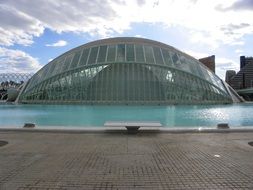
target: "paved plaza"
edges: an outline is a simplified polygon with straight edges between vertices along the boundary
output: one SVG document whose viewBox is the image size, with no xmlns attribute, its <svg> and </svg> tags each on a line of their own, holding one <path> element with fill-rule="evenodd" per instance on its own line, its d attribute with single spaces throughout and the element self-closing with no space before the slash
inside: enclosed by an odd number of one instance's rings
<svg viewBox="0 0 253 190">
<path fill-rule="evenodd" d="M 247 143 L 253 140 L 253 132 L 243 133 L 141 133 L 130 135 L 124 132 L 112 133 L 107 132 L 91 133 L 66 133 L 40 132 L 0 131 L 0 167 L 0 190 L 36 190 L 58 190 L 63 189 L 70 190 L 81 189 L 79 190 L 94 189 L 163 189 L 253 189 L 253 147 Z M 7 141 L 9 143 L 4 145 L 3 141 Z"/>
</svg>

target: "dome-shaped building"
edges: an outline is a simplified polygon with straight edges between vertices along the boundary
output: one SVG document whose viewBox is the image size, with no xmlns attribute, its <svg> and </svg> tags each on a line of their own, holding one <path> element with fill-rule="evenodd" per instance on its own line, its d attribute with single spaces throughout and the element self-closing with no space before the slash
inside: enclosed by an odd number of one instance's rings
<svg viewBox="0 0 253 190">
<path fill-rule="evenodd" d="M 46 65 L 31 78 L 21 93 L 19 98 L 19 102 L 26 103 L 72 103 L 95 104 L 158 104 L 162 105 L 171 104 L 200 104 L 233 103 L 233 97 L 227 84 L 196 59 L 168 45 L 156 41 L 140 38 L 124 37 L 122 38 L 113 38 L 94 41 L 73 49 L 61 55 Z"/>
</svg>

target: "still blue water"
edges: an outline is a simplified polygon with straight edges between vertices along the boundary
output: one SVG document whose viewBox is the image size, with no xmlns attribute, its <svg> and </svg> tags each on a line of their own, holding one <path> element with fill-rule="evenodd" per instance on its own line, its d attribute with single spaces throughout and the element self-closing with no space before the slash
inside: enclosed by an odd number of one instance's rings
<svg viewBox="0 0 253 190">
<path fill-rule="evenodd" d="M 30 122 L 34 123 L 38 126 L 75 126 L 80 127 L 103 126 L 105 121 L 124 121 L 128 120 L 133 121 L 160 121 L 164 126 L 171 127 L 196 127 L 201 126 L 206 127 L 215 126 L 219 123 L 224 122 L 229 123 L 230 126 L 240 127 L 241 126 L 253 126 L 253 104 L 247 104 L 218 105 L 198 106 L 187 105 L 185 106 L 110 106 L 98 106 L 76 105 L 0 105 L 0 126 L 13 126 L 22 127 L 24 123 Z"/>
</svg>

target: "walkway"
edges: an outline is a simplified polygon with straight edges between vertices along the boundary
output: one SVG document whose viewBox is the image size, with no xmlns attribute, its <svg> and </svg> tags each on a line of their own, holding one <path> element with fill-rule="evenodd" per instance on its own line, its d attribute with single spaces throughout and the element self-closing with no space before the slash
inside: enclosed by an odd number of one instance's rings
<svg viewBox="0 0 253 190">
<path fill-rule="evenodd" d="M 30 132 L 2 132 L 0 134 L 0 141 L 8 141 L 9 144 L 0 147 L 0 190 L 34 190 L 32 189 L 42 190 L 48 189 L 57 190 L 61 189 L 72 190 L 78 189 L 82 190 L 93 189 L 165 189 L 253 189 L 253 147 L 248 145 L 248 141 L 253 141 L 253 133 L 193 133 L 181 134 L 159 133 L 147 134 L 149 133 L 140 133 L 136 135 L 129 135 L 122 133 L 81 133 L 81 134 Z"/>
</svg>

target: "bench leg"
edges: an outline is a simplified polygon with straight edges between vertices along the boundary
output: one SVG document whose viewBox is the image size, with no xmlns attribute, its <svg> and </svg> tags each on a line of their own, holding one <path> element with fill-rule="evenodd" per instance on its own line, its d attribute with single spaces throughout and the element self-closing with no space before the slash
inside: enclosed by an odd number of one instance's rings
<svg viewBox="0 0 253 190">
<path fill-rule="evenodd" d="M 127 130 L 129 134 L 136 134 L 137 133 L 139 128 L 141 127 L 139 126 L 133 126 L 129 127 L 131 126 L 126 126 Z"/>
</svg>

